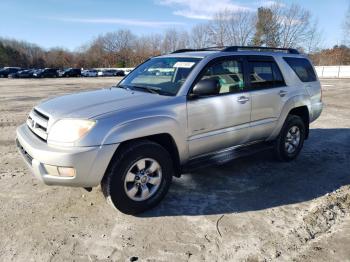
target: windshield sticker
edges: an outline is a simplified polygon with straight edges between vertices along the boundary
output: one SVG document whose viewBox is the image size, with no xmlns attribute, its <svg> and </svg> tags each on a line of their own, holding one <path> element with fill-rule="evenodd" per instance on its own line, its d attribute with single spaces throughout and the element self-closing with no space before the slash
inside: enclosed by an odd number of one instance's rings
<svg viewBox="0 0 350 262">
<path fill-rule="evenodd" d="M 190 68 L 196 63 L 192 62 L 177 62 L 172 66 L 175 68 Z"/>
</svg>

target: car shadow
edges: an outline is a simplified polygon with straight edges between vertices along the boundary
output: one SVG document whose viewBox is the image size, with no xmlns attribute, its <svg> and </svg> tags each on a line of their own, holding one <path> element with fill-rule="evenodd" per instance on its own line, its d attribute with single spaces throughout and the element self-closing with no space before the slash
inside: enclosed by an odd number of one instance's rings
<svg viewBox="0 0 350 262">
<path fill-rule="evenodd" d="M 302 152 L 296 160 L 289 162 L 278 162 L 274 157 L 272 152 L 265 152 L 234 160 L 223 165 L 201 169 L 189 174 L 183 174 L 181 178 L 174 178 L 173 183 L 165 199 L 155 208 L 138 216 L 143 217 L 172 216 L 187 215 L 191 216 L 253 211 L 302 202 L 314 199 L 324 195 L 350 183 L 350 128 L 340 129 L 310 129 L 310 137 L 305 143 Z"/>
</svg>

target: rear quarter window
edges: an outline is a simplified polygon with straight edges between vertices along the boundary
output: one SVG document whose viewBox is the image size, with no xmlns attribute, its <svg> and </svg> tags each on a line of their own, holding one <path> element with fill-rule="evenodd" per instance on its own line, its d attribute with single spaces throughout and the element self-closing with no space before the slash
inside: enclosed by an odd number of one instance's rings
<svg viewBox="0 0 350 262">
<path fill-rule="evenodd" d="M 284 59 L 297 75 L 299 79 L 303 82 L 312 82 L 317 80 L 317 78 L 313 68 L 311 64 L 307 59 L 303 58 L 284 57 L 283 59 Z"/>
</svg>

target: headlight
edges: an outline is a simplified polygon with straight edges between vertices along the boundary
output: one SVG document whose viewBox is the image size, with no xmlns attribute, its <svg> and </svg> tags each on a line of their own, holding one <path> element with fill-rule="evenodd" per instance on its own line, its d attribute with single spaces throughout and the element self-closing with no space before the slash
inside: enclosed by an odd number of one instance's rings
<svg viewBox="0 0 350 262">
<path fill-rule="evenodd" d="M 62 119 L 64 120 L 60 120 L 53 125 L 50 130 L 48 136 L 48 141 L 53 142 L 67 143 L 71 143 L 76 141 L 81 138 L 89 132 L 95 124 L 97 122 L 90 120 L 68 119 Z"/>
</svg>

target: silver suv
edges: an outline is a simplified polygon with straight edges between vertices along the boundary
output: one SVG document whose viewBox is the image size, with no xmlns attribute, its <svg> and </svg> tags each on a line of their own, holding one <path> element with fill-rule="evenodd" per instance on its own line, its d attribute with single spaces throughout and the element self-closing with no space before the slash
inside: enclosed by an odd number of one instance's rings
<svg viewBox="0 0 350 262">
<path fill-rule="evenodd" d="M 179 176 L 184 172 L 213 163 L 224 162 L 246 154 L 272 148 L 280 160 L 289 161 L 297 157 L 309 132 L 309 123 L 318 118 L 322 110 L 321 87 L 313 67 L 308 59 L 293 49 L 277 49 L 258 47 L 241 47 L 233 46 L 224 48 L 209 48 L 197 50 L 179 50 L 167 55 L 151 58 L 136 68 L 115 87 L 63 96 L 46 101 L 33 108 L 26 123 L 17 128 L 17 146 L 35 176 L 46 184 L 91 188 L 101 184 L 102 190 L 113 206 L 125 213 L 134 214 L 144 211 L 156 205 L 166 194 L 174 176 Z"/>
</svg>

